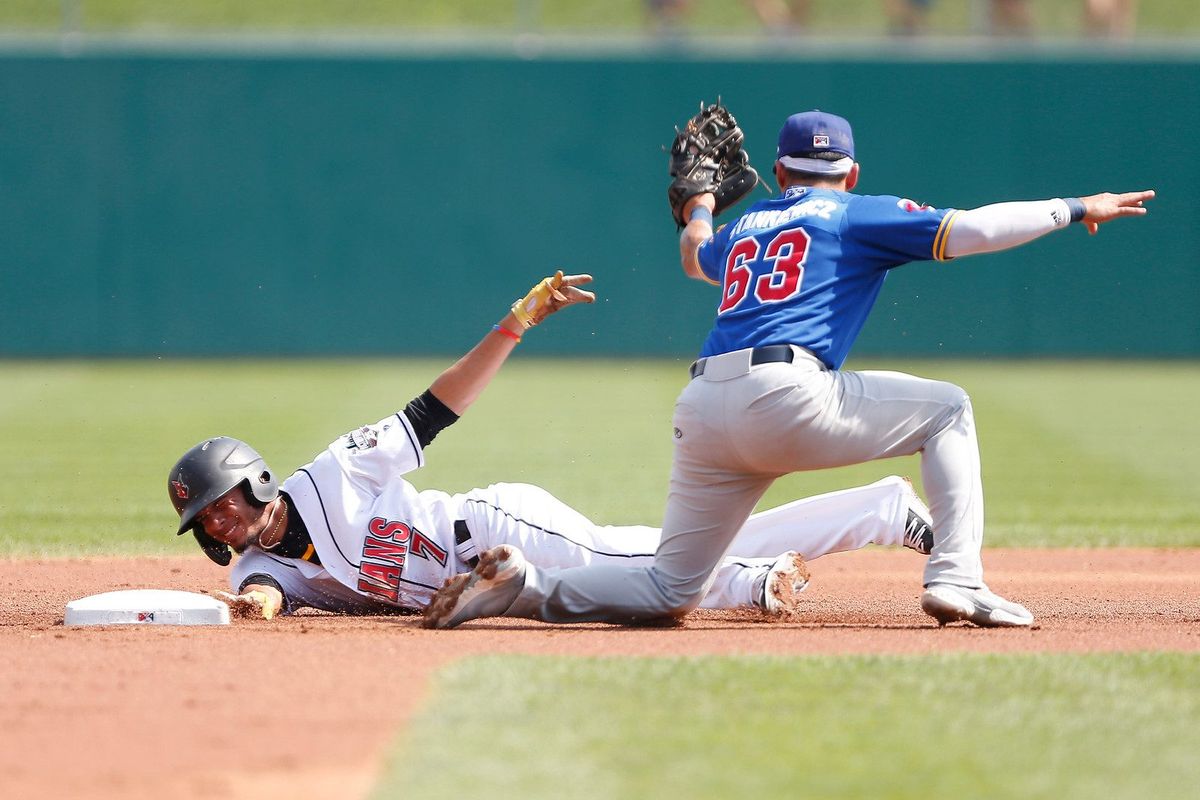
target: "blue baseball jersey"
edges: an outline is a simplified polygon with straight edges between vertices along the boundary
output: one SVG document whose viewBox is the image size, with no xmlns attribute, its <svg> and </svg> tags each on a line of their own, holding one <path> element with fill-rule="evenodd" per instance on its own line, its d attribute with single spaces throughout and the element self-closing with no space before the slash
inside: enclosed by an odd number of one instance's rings
<svg viewBox="0 0 1200 800">
<path fill-rule="evenodd" d="M 698 261 L 706 278 L 723 288 L 715 324 L 702 349 L 701 357 L 752 347 L 776 344 L 796 344 L 811 351 L 832 369 L 841 367 L 866 320 L 889 269 L 916 260 L 945 259 L 946 238 L 957 212 L 951 209 L 938 210 L 894 196 L 857 195 L 833 189 L 797 186 L 752 206 L 742 217 L 720 229 L 698 249 Z"/>
</svg>

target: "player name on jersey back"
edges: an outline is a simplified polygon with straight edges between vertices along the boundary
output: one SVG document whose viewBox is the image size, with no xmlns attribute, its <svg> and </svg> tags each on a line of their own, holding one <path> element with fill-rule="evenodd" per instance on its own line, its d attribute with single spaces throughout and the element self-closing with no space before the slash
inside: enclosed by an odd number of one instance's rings
<svg viewBox="0 0 1200 800">
<path fill-rule="evenodd" d="M 748 212 L 735 223 L 731 236 L 737 236 L 748 230 L 760 230 L 774 228 L 801 217 L 815 217 L 829 221 L 842 204 L 827 198 L 811 198 L 783 209 L 768 209 Z"/>
</svg>

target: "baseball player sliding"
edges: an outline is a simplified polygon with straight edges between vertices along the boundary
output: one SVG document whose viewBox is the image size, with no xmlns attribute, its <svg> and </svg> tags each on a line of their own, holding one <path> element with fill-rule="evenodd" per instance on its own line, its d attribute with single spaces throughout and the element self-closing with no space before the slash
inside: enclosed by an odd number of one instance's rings
<svg viewBox="0 0 1200 800">
<path fill-rule="evenodd" d="M 476 565 L 478 553 L 503 545 L 519 547 L 533 563 L 549 569 L 604 564 L 651 564 L 661 531 L 645 526 L 599 526 L 536 486 L 503 483 L 455 495 L 434 490 L 418 491 L 402 476 L 424 465 L 425 450 L 439 432 L 458 419 L 485 388 L 527 330 L 562 307 L 595 299 L 580 287 L 592 278 L 559 274 L 538 284 L 469 352 L 398 413 L 348 432 L 282 482 L 250 444 L 228 437 L 210 438 L 189 449 L 169 471 L 168 492 L 180 519 L 178 534 L 191 530 L 206 554 L 220 565 L 230 564 L 231 549 L 241 554 L 230 574 L 231 600 L 239 610 L 268 617 L 306 607 L 349 613 L 376 613 L 394 609 L 422 610 L 445 580 Z M 870 485 L 798 501 L 752 516 L 742 528 L 700 605 L 707 608 L 758 607 L 773 614 L 791 611 L 809 578 L 804 559 L 872 544 L 901 545 L 928 554 L 932 541 L 928 511 L 907 481 L 893 476 Z"/>
<path fill-rule="evenodd" d="M 628 622 L 684 614 L 702 600 L 722 556 L 776 476 L 921 452 L 923 481 L 930 500 L 934 537 L 923 578 L 922 609 L 942 624 L 961 619 L 982 626 L 1030 626 L 1034 617 L 1027 609 L 990 591 L 984 581 L 981 554 L 984 517 L 980 462 L 971 402 L 959 386 L 898 373 L 840 370 L 891 268 L 919 260 L 942 260 L 1012 248 L 1080 222 L 1093 234 L 1101 223 L 1143 215 L 1152 191 L 1003 203 L 968 210 L 936 209 L 898 197 L 852 194 L 860 175 L 850 123 L 838 116 L 813 110 L 788 117 L 780 132 L 774 174 L 781 194 L 753 205 L 742 216 L 713 233 L 712 217 L 735 202 L 758 181 L 741 146 L 742 134 L 729 112 L 718 105 L 703 109 L 677 137 L 671 152 L 670 204 L 677 223 L 685 226 L 680 241 L 681 263 L 686 276 L 720 286 L 715 323 L 676 405 L 674 459 L 660 545 L 652 565 L 622 567 L 605 564 L 566 570 L 542 569 L 508 546 L 481 555 L 478 567 L 448 584 L 431 603 L 425 623 L 449 628 L 476 617 L 506 615 L 560 622 L 591 621 Z"/>
</svg>

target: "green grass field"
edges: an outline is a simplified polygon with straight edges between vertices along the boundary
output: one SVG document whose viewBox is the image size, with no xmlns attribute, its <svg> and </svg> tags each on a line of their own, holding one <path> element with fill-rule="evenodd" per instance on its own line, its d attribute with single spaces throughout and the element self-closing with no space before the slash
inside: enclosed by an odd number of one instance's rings
<svg viewBox="0 0 1200 800">
<path fill-rule="evenodd" d="M 36 31 L 54 30 L 62 26 L 97 32 L 130 31 L 143 33 L 225 31 L 292 31 L 335 30 L 383 32 L 450 30 L 499 33 L 521 30 L 628 33 L 641 31 L 647 26 L 643 0 L 385 0 L 332 1 L 328 0 L 199 0 L 171 3 L 148 0 L 8 0 L 0 5 L 0 29 Z M 810 34 L 875 35 L 885 32 L 886 21 L 881 0 L 811 0 Z M 1140 0 L 1138 34 L 1150 37 L 1193 37 L 1200 33 L 1200 5 L 1188 0 Z M 762 26 L 747 3 L 737 0 L 693 0 L 685 28 L 697 33 L 756 33 Z M 1030 0 L 1038 36 L 1076 37 L 1081 29 L 1081 0 Z M 934 3 L 929 27 L 934 34 L 960 35 L 978 30 L 987 0 L 944 0 Z"/>
<path fill-rule="evenodd" d="M 1048 800 L 1194 797 L 1200 774 L 1195 748 L 1200 699 L 1195 683 L 1200 657 L 1195 654 L 1137 654 L 1129 655 L 978 656 L 653 659 L 558 659 L 531 657 L 489 657 L 460 662 L 442 673 L 433 699 L 394 748 L 390 770 L 374 795 L 375 800 L 395 798 L 680 798 L 708 800 L 731 798 L 1044 798 Z"/>
<path fill-rule="evenodd" d="M 166 471 L 183 450 L 209 435 L 228 434 L 253 442 L 279 472 L 289 473 L 348 428 L 386 416 L 423 390 L 451 359 L 378 361 L 10 362 L 0 364 L 0 555 L 63 556 L 112 553 L 191 554 L 195 544 L 172 537 L 174 515 L 165 493 Z M 1200 545 L 1199 424 L 1192 399 L 1200 394 L 1200 365 L 1190 363 L 926 362 L 880 364 L 958 383 L 972 394 L 982 447 L 990 546 Z M 418 487 L 462 491 L 502 480 L 540 484 L 600 522 L 658 524 L 670 465 L 670 408 L 686 374 L 682 361 L 553 361 L 516 357 L 472 410 L 430 446 L 427 467 L 411 477 Z M 894 472 L 920 478 L 916 457 L 785 477 L 774 485 L 762 505 L 870 481 Z"/>
</svg>

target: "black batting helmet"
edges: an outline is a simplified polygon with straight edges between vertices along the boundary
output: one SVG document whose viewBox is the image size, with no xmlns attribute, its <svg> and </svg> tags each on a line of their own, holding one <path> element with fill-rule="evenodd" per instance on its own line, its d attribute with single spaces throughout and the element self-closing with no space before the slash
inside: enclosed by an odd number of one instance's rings
<svg viewBox="0 0 1200 800">
<path fill-rule="evenodd" d="M 279 483 L 259 453 L 243 441 L 230 437 L 217 437 L 202 441 L 187 451 L 171 469 L 168 481 L 168 493 L 180 519 L 177 536 L 191 529 L 197 541 L 210 559 L 223 566 L 230 564 L 231 556 L 229 547 L 206 534 L 194 518 L 208 505 L 237 486 L 242 485 L 249 500 L 265 504 L 279 496 Z"/>
</svg>

